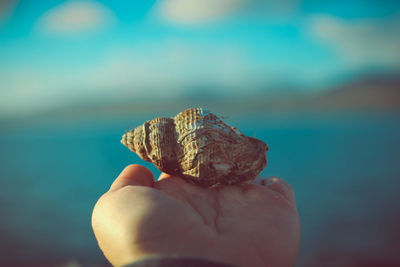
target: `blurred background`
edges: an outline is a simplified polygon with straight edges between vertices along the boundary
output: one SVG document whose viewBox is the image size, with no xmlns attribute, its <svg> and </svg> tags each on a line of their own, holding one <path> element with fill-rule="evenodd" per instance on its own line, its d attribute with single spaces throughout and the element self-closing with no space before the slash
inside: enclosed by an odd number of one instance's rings
<svg viewBox="0 0 400 267">
<path fill-rule="evenodd" d="M 149 167 L 157 176 L 160 172 L 118 143 L 123 132 L 158 116 L 173 116 L 187 107 L 205 107 L 245 133 L 263 140 L 270 146 L 268 167 L 261 173 L 264 177 L 275 175 L 286 179 L 295 189 L 302 226 L 302 242 L 297 266 L 400 266 L 400 202 L 398 197 L 400 184 L 400 7 L 399 1 L 359 0 L 350 1 L 284 0 L 201 0 L 119 1 L 61 0 L 26 1 L 0 0 L 0 266 L 109 266 L 96 244 L 90 225 L 91 211 L 97 200 L 126 165 L 136 163 Z"/>
</svg>

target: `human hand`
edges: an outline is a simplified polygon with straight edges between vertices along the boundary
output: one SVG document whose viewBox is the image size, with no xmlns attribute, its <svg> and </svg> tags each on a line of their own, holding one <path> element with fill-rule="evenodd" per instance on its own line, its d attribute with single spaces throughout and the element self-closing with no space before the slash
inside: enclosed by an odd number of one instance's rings
<svg viewBox="0 0 400 267">
<path fill-rule="evenodd" d="M 92 226 L 99 245 L 107 259 L 115 266 L 119 266 L 150 257 L 173 257 L 196 258 L 231 264 L 237 266 L 294 266 L 296 261 L 300 236 L 300 224 L 293 192 L 289 185 L 277 178 L 266 180 L 266 185 L 247 184 L 206 188 L 190 184 L 178 177 L 162 174 L 156 183 L 150 170 L 138 165 L 130 165 L 125 168 L 106 193 L 99 199 L 93 211 Z"/>
</svg>

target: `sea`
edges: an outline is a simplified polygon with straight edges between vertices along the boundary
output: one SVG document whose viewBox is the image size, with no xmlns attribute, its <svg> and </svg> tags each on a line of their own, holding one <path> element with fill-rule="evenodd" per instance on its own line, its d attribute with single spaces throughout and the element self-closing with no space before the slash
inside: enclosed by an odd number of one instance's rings
<svg viewBox="0 0 400 267">
<path fill-rule="evenodd" d="M 348 111 L 344 112 L 304 112 L 273 114 L 256 113 L 240 115 L 225 119 L 227 123 L 238 128 L 245 134 L 265 141 L 269 145 L 268 165 L 261 174 L 265 177 L 279 176 L 291 184 L 295 191 L 301 222 L 301 243 L 297 267 L 330 266 L 352 266 L 377 267 L 400 266 L 400 111 Z M 127 129 L 135 127 L 158 114 L 101 119 L 97 117 L 72 119 L 25 121 L 19 124 L 7 125 L 0 128 L 0 266 L 110 266 L 98 248 L 91 226 L 91 213 L 96 202 L 126 165 L 135 163 L 144 165 L 153 171 L 157 177 L 160 173 L 153 165 L 142 160 L 120 143 L 121 136 Z"/>
</svg>

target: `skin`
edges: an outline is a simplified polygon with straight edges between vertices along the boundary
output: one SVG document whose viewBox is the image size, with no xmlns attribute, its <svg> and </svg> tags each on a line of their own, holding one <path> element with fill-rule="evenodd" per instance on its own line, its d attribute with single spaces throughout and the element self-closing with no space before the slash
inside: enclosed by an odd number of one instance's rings
<svg viewBox="0 0 400 267">
<path fill-rule="evenodd" d="M 295 265 L 300 241 L 300 224 L 293 191 L 290 186 L 281 179 L 275 177 L 263 180 L 261 184 L 251 184 L 205 188 L 190 184 L 178 177 L 162 174 L 156 183 L 150 170 L 138 165 L 130 165 L 125 168 L 106 193 L 98 201 L 92 213 L 92 226 L 99 245 L 105 256 L 114 266 L 119 266 L 150 257 L 176 257 L 197 258 L 230 264 L 236 266 L 266 266 L 283 267 Z"/>
</svg>

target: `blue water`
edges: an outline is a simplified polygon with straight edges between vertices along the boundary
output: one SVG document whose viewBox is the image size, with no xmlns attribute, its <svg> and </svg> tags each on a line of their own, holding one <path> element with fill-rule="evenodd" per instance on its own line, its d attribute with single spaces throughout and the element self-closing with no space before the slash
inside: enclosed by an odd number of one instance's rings
<svg viewBox="0 0 400 267">
<path fill-rule="evenodd" d="M 382 113 L 357 113 L 325 114 L 305 113 L 267 116 L 262 114 L 235 117 L 227 120 L 229 124 L 236 126 L 245 133 L 263 140 L 269 145 L 268 165 L 262 174 L 266 176 L 277 175 L 288 181 L 295 190 L 302 226 L 302 242 L 297 266 L 400 266 L 400 230 L 400 194 L 400 112 Z M 0 266 L 55 266 L 74 261 L 81 266 L 108 266 L 97 246 L 90 225 L 91 211 L 97 199 L 109 186 L 124 166 L 133 163 L 144 164 L 158 176 L 159 172 L 150 164 L 143 161 L 119 143 L 123 131 L 153 117 L 134 117 L 133 119 L 107 120 L 91 119 L 76 121 L 32 123 L 0 129 Z"/>
</svg>

